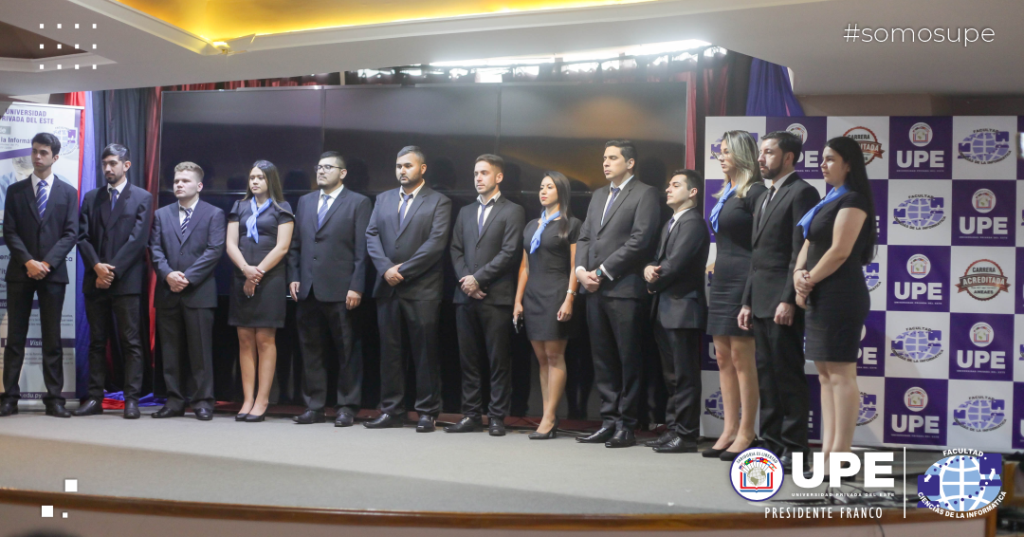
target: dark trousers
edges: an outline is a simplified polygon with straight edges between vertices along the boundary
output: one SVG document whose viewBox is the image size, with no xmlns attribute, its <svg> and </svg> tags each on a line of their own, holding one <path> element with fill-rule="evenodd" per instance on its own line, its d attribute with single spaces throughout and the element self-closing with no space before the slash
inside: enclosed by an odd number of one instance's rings
<svg viewBox="0 0 1024 537">
<path fill-rule="evenodd" d="M 88 398 L 99 401 L 103 400 L 106 374 L 106 349 L 115 321 L 125 370 L 124 401 L 137 401 L 140 395 L 143 378 L 143 357 L 139 331 L 140 302 L 138 294 L 122 295 L 100 294 L 84 298 L 87 317 L 90 326 Z"/>
<path fill-rule="evenodd" d="M 440 310 L 440 300 L 416 301 L 393 296 L 377 299 L 377 312 L 381 343 L 380 361 L 381 365 L 381 411 L 390 414 L 404 414 L 405 378 L 407 366 L 406 355 L 403 351 L 403 334 L 407 334 L 415 373 L 416 396 L 414 407 L 417 413 L 436 417 L 440 413 L 441 403 L 438 325 Z"/>
<path fill-rule="evenodd" d="M 188 308 L 179 299 L 174 305 L 158 305 L 156 309 L 158 334 L 160 339 L 167 398 L 166 407 L 179 411 L 188 403 L 193 410 L 204 408 L 212 410 L 215 404 L 213 389 L 213 360 L 212 356 L 214 308 Z M 190 374 L 186 377 L 187 370 Z"/>
<path fill-rule="evenodd" d="M 62 404 L 66 401 L 61 395 L 64 383 L 63 366 L 63 352 L 60 335 L 62 311 L 65 294 L 66 284 L 32 281 L 34 282 L 7 282 L 7 308 L 8 336 L 3 358 L 4 362 L 3 381 L 5 393 L 0 394 L 0 401 L 17 403 L 20 398 L 20 389 L 19 382 L 24 361 L 26 340 L 34 295 L 38 293 L 39 310 L 40 314 L 43 377 L 47 392 L 43 399 L 45 405 L 58 403 Z"/>
<path fill-rule="evenodd" d="M 805 363 L 803 347 L 804 319 L 802 310 L 796 310 L 792 326 L 777 325 L 772 318 L 753 317 L 752 325 L 757 349 L 756 358 L 760 396 L 760 435 L 771 450 L 781 457 L 785 453 L 806 452 L 808 447 L 809 389 L 804 371 Z"/>
<path fill-rule="evenodd" d="M 337 408 L 349 408 L 354 414 L 360 410 L 362 391 L 363 363 L 353 352 L 354 339 L 352 321 L 345 301 L 335 302 L 323 302 L 316 299 L 312 288 L 306 300 L 299 300 L 296 318 L 303 365 L 302 382 L 302 395 L 307 408 L 320 411 L 326 405 L 327 383 L 326 363 L 328 350 L 324 337 L 330 337 L 337 355 L 331 358 L 338 361 L 337 398 Z"/>
<path fill-rule="evenodd" d="M 456 318 L 462 377 L 462 410 L 464 415 L 478 419 L 482 414 L 482 394 L 481 363 L 486 356 L 490 373 L 490 402 L 488 406 L 488 417 L 500 420 L 508 415 L 511 398 L 510 367 L 510 334 L 512 327 L 512 306 L 484 304 L 472 299 L 469 303 L 457 305 Z"/>
<path fill-rule="evenodd" d="M 699 436 L 702 385 L 700 363 L 701 339 L 702 329 L 666 329 L 656 320 L 654 334 L 660 351 L 662 371 L 668 397 L 666 408 L 666 426 L 668 430 L 675 431 L 679 437 L 696 442 Z"/>
<path fill-rule="evenodd" d="M 603 427 L 634 429 L 637 425 L 637 414 L 643 366 L 642 347 L 642 327 L 645 301 L 637 299 L 610 298 L 599 294 L 590 294 L 587 298 L 587 320 L 594 362 L 595 380 L 601 399 L 600 410 Z"/>
</svg>

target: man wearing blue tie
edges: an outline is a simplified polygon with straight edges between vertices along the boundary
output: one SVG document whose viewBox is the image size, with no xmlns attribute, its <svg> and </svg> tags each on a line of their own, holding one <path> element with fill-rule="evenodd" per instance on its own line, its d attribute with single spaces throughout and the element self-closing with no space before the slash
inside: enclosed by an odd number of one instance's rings
<svg viewBox="0 0 1024 537">
<path fill-rule="evenodd" d="M 16 414 L 20 391 L 19 382 L 25 355 L 25 347 L 34 295 L 38 295 L 40 317 L 43 376 L 47 392 L 43 399 L 47 415 L 65 418 L 72 416 L 64 407 L 65 401 L 61 394 L 63 387 L 63 352 L 60 335 L 62 312 L 68 276 L 65 261 L 76 241 L 77 189 L 52 173 L 52 166 L 59 158 L 62 143 L 51 133 L 39 133 L 32 140 L 33 173 L 28 181 L 22 180 L 10 186 L 4 205 L 3 238 L 10 251 L 10 260 L 5 276 L 7 287 L 7 313 L 8 331 L 3 373 L 4 393 L 0 395 L 0 417 Z"/>
</svg>

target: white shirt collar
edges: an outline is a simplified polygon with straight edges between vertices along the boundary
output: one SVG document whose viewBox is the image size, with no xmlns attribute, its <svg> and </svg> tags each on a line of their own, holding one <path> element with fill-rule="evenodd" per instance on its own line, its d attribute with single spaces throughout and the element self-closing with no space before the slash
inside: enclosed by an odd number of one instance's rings
<svg viewBox="0 0 1024 537">
<path fill-rule="evenodd" d="M 614 187 L 610 182 L 608 187 L 613 188 L 619 188 L 620 190 L 624 188 L 634 177 L 634 175 L 632 175 L 629 177 L 621 183 L 618 187 Z"/>
<path fill-rule="evenodd" d="M 188 206 L 182 205 L 180 201 L 178 203 L 179 207 L 179 211 L 182 209 L 191 209 L 194 211 L 195 207 L 198 205 L 199 200 L 199 196 L 197 195 L 194 200 L 192 204 Z"/>
<path fill-rule="evenodd" d="M 784 183 L 795 171 L 793 171 L 775 180 L 772 184 L 776 191 L 778 191 Z"/>
<path fill-rule="evenodd" d="M 677 223 L 680 217 L 688 211 L 694 208 L 695 207 L 691 206 L 674 213 L 672 217 L 676 223 Z"/>
<path fill-rule="evenodd" d="M 500 190 L 495 193 L 495 195 L 489 201 L 485 202 L 483 199 L 482 195 L 478 197 L 478 202 L 482 205 L 486 205 L 486 203 L 494 202 L 496 204 L 497 200 L 500 198 L 501 194 Z"/>
<path fill-rule="evenodd" d="M 413 201 L 418 194 L 421 190 L 422 190 L 426 183 L 424 181 L 410 194 L 412 199 Z M 401 200 L 401 194 L 403 194 L 405 190 L 401 187 L 399 187 L 400 198 Z"/>
<path fill-rule="evenodd" d="M 128 182 L 126 178 L 118 187 L 112 187 L 108 184 L 105 186 L 109 192 L 112 188 L 117 190 L 119 196 L 121 195 Z"/>
<path fill-rule="evenodd" d="M 34 192 L 38 190 L 39 181 L 43 181 L 37 175 L 33 173 L 30 177 L 31 178 L 32 186 Z M 56 177 L 52 172 L 47 179 L 47 189 L 51 188 Z"/>
<path fill-rule="evenodd" d="M 343 184 L 336 189 L 331 193 L 326 193 L 322 188 L 320 196 L 322 200 L 323 194 L 327 194 L 332 200 L 336 200 L 344 188 Z"/>
</svg>

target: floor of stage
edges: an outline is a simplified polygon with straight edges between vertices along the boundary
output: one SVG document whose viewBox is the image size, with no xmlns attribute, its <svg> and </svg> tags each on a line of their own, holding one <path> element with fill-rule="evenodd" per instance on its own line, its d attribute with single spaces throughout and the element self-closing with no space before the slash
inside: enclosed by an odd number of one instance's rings
<svg viewBox="0 0 1024 537">
<path fill-rule="evenodd" d="M 147 416 L 156 409 L 144 409 L 142 420 L 125 421 L 116 410 L 100 416 L 59 420 L 25 408 L 19 415 L 0 419 L 0 487 L 61 492 L 65 478 L 77 478 L 81 494 L 190 501 L 336 509 L 580 514 L 595 513 L 708 513 L 762 512 L 766 504 L 746 502 L 729 485 L 727 463 L 693 454 L 657 454 L 644 447 L 621 449 L 579 444 L 568 434 L 549 441 L 529 441 L 526 430 L 510 430 L 506 437 L 492 438 L 485 433 L 455 434 L 417 434 L 413 428 L 369 430 L 361 426 L 337 429 L 330 424 L 295 425 L 288 416 L 270 417 L 263 423 L 236 423 L 230 414 L 218 413 L 212 422 L 199 422 L 191 417 L 157 420 Z M 921 471 L 937 459 L 933 453 L 908 454 L 908 471 Z M 775 500 L 801 492 L 788 481 Z M 916 478 L 908 478 L 908 493 L 916 491 Z M 893 470 L 900 476 L 903 468 L 898 464 Z"/>
</svg>

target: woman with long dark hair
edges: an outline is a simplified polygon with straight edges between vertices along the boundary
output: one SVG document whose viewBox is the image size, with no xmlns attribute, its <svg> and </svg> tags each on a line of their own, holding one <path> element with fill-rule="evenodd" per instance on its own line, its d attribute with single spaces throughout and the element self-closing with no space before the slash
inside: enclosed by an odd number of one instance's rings
<svg viewBox="0 0 1024 537">
<path fill-rule="evenodd" d="M 806 358 L 814 361 L 819 374 L 823 430 L 821 447 L 827 461 L 831 452 L 849 452 L 858 417 L 860 399 L 856 367 L 863 327 L 870 308 L 870 298 L 861 267 L 872 260 L 877 235 L 873 198 L 860 144 L 849 137 L 837 137 L 826 142 L 821 165 L 825 181 L 833 189 L 799 221 L 798 230 L 806 238 L 795 265 L 794 280 L 798 305 L 805 308 Z"/>
<path fill-rule="evenodd" d="M 571 214 L 570 181 L 561 173 L 552 171 L 546 173 L 540 184 L 539 199 L 544 209 L 539 219 L 528 222 L 524 231 L 524 255 L 520 270 L 513 315 L 513 323 L 523 316 L 527 334 L 539 362 L 541 388 L 543 400 L 543 418 L 536 431 L 528 435 L 530 439 L 555 439 L 557 426 L 556 411 L 565 389 L 566 379 L 565 350 L 569 339 L 574 336 L 578 328 L 573 312 L 578 285 L 572 266 L 582 222 Z"/>
<path fill-rule="evenodd" d="M 234 204 L 228 217 L 226 250 L 235 267 L 229 304 L 229 325 L 237 327 L 239 342 L 239 359 L 243 385 L 244 403 L 235 421 L 257 422 L 264 421 L 276 367 L 276 330 L 284 326 L 287 289 L 284 260 L 290 246 L 294 223 L 294 215 L 289 204 L 284 201 L 283 190 L 277 168 L 267 160 L 259 160 L 251 167 L 245 197 Z M 259 389 L 255 385 L 258 369 Z"/>
<path fill-rule="evenodd" d="M 753 223 L 753 215 L 758 198 L 766 191 L 759 168 L 757 146 L 747 131 L 729 131 L 723 134 L 719 159 L 726 180 L 722 188 L 715 196 L 718 200 L 710 213 L 709 220 L 716 239 L 716 255 L 708 304 L 707 334 L 713 336 L 724 410 L 724 430 L 714 445 L 703 452 L 703 456 L 731 461 L 755 441 L 755 419 L 760 402 L 753 333 L 740 328 L 737 321 L 751 265 Z"/>
</svg>

